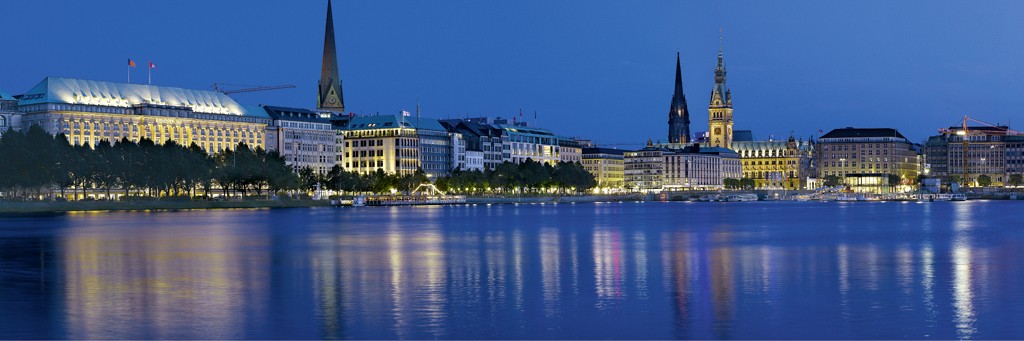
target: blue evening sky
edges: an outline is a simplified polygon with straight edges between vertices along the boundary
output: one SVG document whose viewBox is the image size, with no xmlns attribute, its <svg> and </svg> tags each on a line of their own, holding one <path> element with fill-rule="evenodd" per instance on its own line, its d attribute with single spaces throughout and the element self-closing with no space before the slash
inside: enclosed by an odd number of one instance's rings
<svg viewBox="0 0 1024 341">
<path fill-rule="evenodd" d="M 676 50 L 682 53 L 684 87 L 690 109 L 692 131 L 705 131 L 720 29 L 724 29 L 728 82 L 733 92 L 736 129 L 753 129 L 757 138 L 786 137 L 792 129 L 801 138 L 839 127 L 895 127 L 917 142 L 966 114 L 994 123 L 1023 124 L 1024 1 L 575 1 L 335 1 L 334 5 L 337 40 L 346 107 L 352 112 L 367 114 L 414 110 L 418 95 L 425 117 L 517 116 L 521 108 L 528 121 L 538 112 L 538 124 L 564 135 L 586 137 L 607 144 L 641 144 L 648 138 L 665 141 Z M 285 1 L 256 0 L 210 1 L 4 1 L 3 40 L 0 88 L 12 93 L 23 93 L 47 75 L 125 82 L 127 57 L 137 60 L 132 82 L 146 81 L 145 62 L 155 62 L 154 84 L 207 90 L 213 82 L 262 85 L 295 84 L 298 88 L 234 95 L 241 103 L 314 107 L 321 58 L 326 2 L 319 0 Z"/>
</svg>

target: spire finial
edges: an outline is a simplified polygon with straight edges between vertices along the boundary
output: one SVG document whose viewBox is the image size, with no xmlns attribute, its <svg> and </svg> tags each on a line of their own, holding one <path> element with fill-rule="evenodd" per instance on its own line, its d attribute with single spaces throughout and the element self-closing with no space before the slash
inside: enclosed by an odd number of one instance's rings
<svg viewBox="0 0 1024 341">
<path fill-rule="evenodd" d="M 724 34 L 724 29 L 720 27 L 720 43 L 718 56 L 720 64 L 723 58 Z"/>
</svg>

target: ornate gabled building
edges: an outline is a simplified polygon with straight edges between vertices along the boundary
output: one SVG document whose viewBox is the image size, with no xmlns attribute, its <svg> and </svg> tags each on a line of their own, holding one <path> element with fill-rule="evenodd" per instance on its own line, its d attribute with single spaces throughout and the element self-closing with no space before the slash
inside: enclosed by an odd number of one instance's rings
<svg viewBox="0 0 1024 341">
<path fill-rule="evenodd" d="M 328 0 L 327 16 L 326 23 L 321 75 L 318 86 L 318 103 L 317 108 L 321 110 L 343 113 L 345 108 L 341 82 L 339 75 L 335 43 L 333 19 L 331 4 L 330 0 Z"/>
<path fill-rule="evenodd" d="M 748 130 L 738 130 L 732 145 L 733 149 L 738 153 L 742 160 L 743 177 L 753 179 L 756 189 L 806 189 L 809 178 L 817 176 L 812 161 L 814 145 L 812 141 L 799 140 L 792 136 L 787 140 L 754 140 L 752 132 Z"/>
<path fill-rule="evenodd" d="M 722 49 L 720 46 L 717 65 L 715 69 L 715 84 L 711 95 L 709 107 L 709 131 L 708 144 L 713 147 L 732 148 L 733 134 L 733 110 L 732 106 L 731 93 L 726 84 L 726 70 L 724 65 Z"/>
<path fill-rule="evenodd" d="M 676 144 L 688 144 L 690 141 L 689 116 L 681 78 L 681 66 L 679 53 L 677 53 L 677 59 L 675 77 L 675 88 L 670 108 L 669 117 L 669 121 L 668 142 Z"/>
</svg>

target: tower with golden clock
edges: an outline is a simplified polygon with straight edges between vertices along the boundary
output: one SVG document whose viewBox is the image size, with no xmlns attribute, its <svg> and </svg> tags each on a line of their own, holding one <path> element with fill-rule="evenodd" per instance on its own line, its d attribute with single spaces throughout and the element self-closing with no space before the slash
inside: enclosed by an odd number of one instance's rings
<svg viewBox="0 0 1024 341">
<path fill-rule="evenodd" d="M 733 139 L 733 110 L 732 106 L 731 93 L 726 84 L 726 70 L 724 66 L 723 55 L 721 46 L 718 55 L 718 61 L 715 70 L 715 84 L 711 96 L 709 107 L 709 128 L 708 145 L 715 147 L 731 148 Z"/>
</svg>

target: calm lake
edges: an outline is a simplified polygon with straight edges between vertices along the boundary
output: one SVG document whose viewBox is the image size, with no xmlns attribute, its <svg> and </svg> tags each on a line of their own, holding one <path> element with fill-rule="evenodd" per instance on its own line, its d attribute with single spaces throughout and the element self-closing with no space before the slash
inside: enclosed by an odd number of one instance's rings
<svg viewBox="0 0 1024 341">
<path fill-rule="evenodd" d="M 1021 339 L 1024 332 L 1024 201 L 972 201 L 921 203 L 810 203 L 786 202 L 722 203 L 616 203 L 337 208 L 160 212 L 104 212 L 0 218 L 0 339 L 47 339 L 336 339 L 603 339 L 607 338 L 792 339 Z"/>
</svg>

